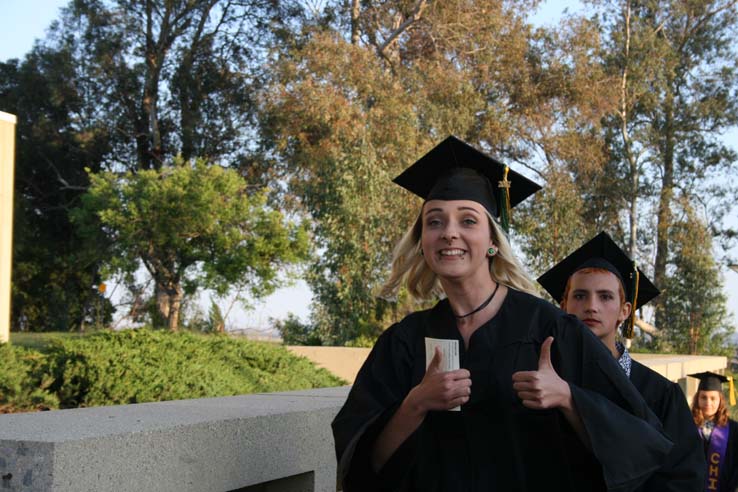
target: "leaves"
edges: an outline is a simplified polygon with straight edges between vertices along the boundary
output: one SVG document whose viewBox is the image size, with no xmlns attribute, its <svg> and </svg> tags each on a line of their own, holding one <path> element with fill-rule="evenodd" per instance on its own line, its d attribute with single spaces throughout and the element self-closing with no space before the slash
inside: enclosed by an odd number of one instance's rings
<svg viewBox="0 0 738 492">
<path fill-rule="evenodd" d="M 189 333 L 172 333 L 142 329 L 116 332 L 105 331 L 84 337 L 56 340 L 41 353 L 5 344 L 0 346 L 0 411 L 26 411 L 44 408 L 67 408 L 123 404 L 303 389 L 340 385 L 345 383 L 324 369 L 317 368 L 307 359 L 295 356 L 282 347 L 265 343 L 231 338 L 224 335 L 197 335 Z"/>
<path fill-rule="evenodd" d="M 257 298 L 270 294 L 280 283 L 279 272 L 304 259 L 308 251 L 307 235 L 304 227 L 286 222 L 280 212 L 267 208 L 265 190 L 249 190 L 246 182 L 233 170 L 206 164 L 202 159 L 189 164 L 179 159 L 170 167 L 120 175 L 109 172 L 90 175 L 91 187 L 82 198 L 82 205 L 73 212 L 74 221 L 91 240 L 101 235 L 111 246 L 111 253 L 107 260 L 108 274 L 118 273 L 131 274 L 142 264 L 155 281 L 169 296 L 170 309 L 177 311 L 183 295 L 182 285 L 188 282 L 223 293 L 234 287 L 247 287 L 252 296 Z"/>
</svg>

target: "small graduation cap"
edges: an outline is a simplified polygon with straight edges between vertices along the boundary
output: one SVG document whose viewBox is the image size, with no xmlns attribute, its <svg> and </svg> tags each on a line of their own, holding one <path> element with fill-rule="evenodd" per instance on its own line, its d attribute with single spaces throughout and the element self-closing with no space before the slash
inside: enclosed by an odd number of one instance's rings
<svg viewBox="0 0 738 492">
<path fill-rule="evenodd" d="M 736 404 L 735 393 L 733 379 L 734 378 L 707 371 L 709 372 L 703 372 L 687 375 L 696 378 L 700 380 L 698 391 L 722 391 L 722 383 L 729 382 L 729 391 L 730 405 L 732 406 Z"/>
<path fill-rule="evenodd" d="M 633 329 L 637 307 L 643 306 L 658 295 L 659 291 L 628 256 L 610 237 L 607 233 L 602 232 L 565 258 L 538 278 L 537 280 L 554 299 L 561 303 L 569 277 L 577 271 L 586 268 L 601 268 L 611 272 L 618 278 L 623 286 L 627 299 L 632 305 L 631 315 L 622 335 L 629 340 L 633 337 Z"/>
<path fill-rule="evenodd" d="M 506 232 L 509 228 L 510 210 L 529 196 L 540 190 L 541 186 L 510 169 L 507 165 L 481 152 L 454 136 L 449 136 L 423 156 L 393 180 L 397 184 L 426 200 L 438 199 L 445 200 L 472 200 L 482 204 L 493 217 L 499 218 Z"/>
</svg>

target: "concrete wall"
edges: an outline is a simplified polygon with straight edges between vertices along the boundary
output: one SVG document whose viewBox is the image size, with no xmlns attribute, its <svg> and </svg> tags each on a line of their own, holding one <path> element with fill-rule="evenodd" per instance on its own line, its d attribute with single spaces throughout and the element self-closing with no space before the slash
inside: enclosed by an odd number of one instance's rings
<svg viewBox="0 0 738 492">
<path fill-rule="evenodd" d="M 12 241 L 14 172 L 15 134 L 16 116 L 0 111 L 0 343 L 9 341 L 11 268 L 12 262 Z"/>
<path fill-rule="evenodd" d="M 724 374 L 727 368 L 728 362 L 727 356 L 701 356 L 654 354 L 632 354 L 633 358 L 647 366 L 672 381 L 679 383 L 689 404 L 691 405 L 692 397 L 696 393 L 699 382 L 696 378 L 688 377 L 689 374 L 709 371 Z"/>
<path fill-rule="evenodd" d="M 324 368 L 345 380 L 349 383 L 353 383 L 358 372 L 370 352 L 370 348 L 335 347 L 321 346 L 286 346 L 290 351 L 296 354 L 307 358 L 314 362 L 317 366 Z"/>
<path fill-rule="evenodd" d="M 647 354 L 632 353 L 633 358 L 667 378 L 675 382 L 679 382 L 690 400 L 696 389 L 699 380 L 692 378 L 686 378 L 688 374 L 709 371 L 723 373 L 727 366 L 727 358 L 720 356 L 702 356 Z M 364 348 L 305 346 L 289 346 L 288 349 L 294 353 L 305 357 L 349 382 L 353 383 L 356 375 L 371 349 Z"/>
<path fill-rule="evenodd" d="M 35 413 L 0 415 L 0 490 L 71 492 L 153 491 L 332 492 L 336 491 L 336 463 L 330 423 L 346 398 L 349 387 L 290 392 L 66 410 Z M 680 380 L 687 391 L 696 389 L 696 380 L 683 376 L 706 370 L 721 371 L 728 361 L 723 357 L 677 356 L 634 354 L 635 358 L 674 380 Z M 362 363 L 369 349 L 344 349 L 330 347 L 306 353 L 329 355 L 327 366 L 348 357 L 356 367 Z"/>
<path fill-rule="evenodd" d="M 349 388 L 326 388 L 316 390 L 66 410 L 23 414 L 0 415 L 0 490 L 74 492 L 176 491 L 323 492 L 336 491 L 336 461 L 330 423 L 345 399 Z"/>
</svg>

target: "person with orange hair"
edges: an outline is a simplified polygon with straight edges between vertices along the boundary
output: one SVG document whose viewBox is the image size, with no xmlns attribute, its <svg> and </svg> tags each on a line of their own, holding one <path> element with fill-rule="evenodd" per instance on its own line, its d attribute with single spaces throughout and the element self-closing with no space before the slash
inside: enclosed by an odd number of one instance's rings
<svg viewBox="0 0 738 492">
<path fill-rule="evenodd" d="M 579 318 L 604 344 L 663 425 L 665 433 L 675 444 L 662 465 L 639 490 L 650 491 L 697 491 L 704 485 L 705 464 L 698 436 L 691 424 L 691 417 L 685 396 L 679 385 L 632 359 L 628 350 L 618 339 L 618 329 L 622 324 L 627 332 L 626 339 L 632 337 L 635 308 L 644 305 L 659 294 L 658 290 L 617 244 L 606 233 L 601 232 L 540 277 L 538 281 L 560 305 L 564 311 Z"/>
<path fill-rule="evenodd" d="M 711 372 L 703 372 L 689 375 L 701 380 L 692 402 L 692 415 L 702 440 L 704 452 L 707 463 L 707 474 L 704 487 L 704 491 L 734 492 L 738 487 L 738 465 L 736 461 L 738 454 L 738 423 L 729 418 L 727 407 L 722 389 L 722 383 L 730 381 L 727 377 Z"/>
</svg>

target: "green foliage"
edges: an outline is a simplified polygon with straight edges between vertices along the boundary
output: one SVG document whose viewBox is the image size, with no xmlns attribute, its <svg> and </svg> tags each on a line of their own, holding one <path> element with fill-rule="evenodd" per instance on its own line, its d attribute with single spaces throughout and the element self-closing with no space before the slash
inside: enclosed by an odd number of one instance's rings
<svg viewBox="0 0 738 492">
<path fill-rule="evenodd" d="M 673 266 L 662 294 L 665 298 L 665 317 L 663 329 L 666 334 L 665 343 L 678 353 L 699 354 L 731 355 L 736 348 L 727 344 L 728 337 L 735 332 L 735 328 L 729 324 L 719 267 L 716 263 L 712 253 L 712 238 L 709 231 L 702 222 L 688 209 L 685 218 L 674 225 L 671 231 L 672 251 L 671 262 Z"/>
<path fill-rule="evenodd" d="M 311 266 L 307 279 L 318 305 L 314 311 L 314 321 L 320 326 L 316 333 L 324 344 L 342 344 L 366 331 L 375 337 L 387 323 L 386 312 L 377 305 L 373 292 L 388 270 L 390 249 L 411 219 L 412 209 L 390 180 L 416 152 L 415 119 L 402 89 L 383 69 L 374 54 L 347 44 L 334 36 L 320 34 L 295 52 L 287 53 L 276 68 L 275 84 L 265 93 L 265 130 L 275 148 L 283 157 L 290 179 L 290 191 L 297 196 L 314 220 L 314 231 L 321 253 Z"/>
<path fill-rule="evenodd" d="M 703 203 L 713 231 L 733 205 L 736 154 L 721 142 L 720 133 L 738 122 L 736 4 L 730 0 L 660 1 L 591 3 L 592 18 L 570 16 L 552 28 L 532 29 L 525 17 L 539 2 L 469 2 L 454 0 L 413 4 L 403 0 L 357 3 L 356 18 L 346 2 L 327 1 L 308 9 L 302 2 L 223 1 L 147 2 L 76 0 L 25 61 L 0 64 L 0 109 L 19 114 L 18 176 L 12 325 L 16 329 L 77 328 L 109 319 L 110 304 L 93 289 L 102 273 L 134 271 L 142 261 L 156 281 L 156 298 L 139 302 L 138 312 L 149 311 L 148 320 L 176 328 L 180 307 L 197 288 L 208 287 L 220 293 L 235 287 L 259 298 L 278 286 L 280 268 L 305 258 L 307 228 L 318 251 L 305 275 L 316 299 L 309 326 L 290 319 L 282 326 L 289 337 L 331 344 L 369 344 L 387 325 L 416 307 L 403 298 L 394 306 L 373 297 L 388 271 L 392 247 L 414 219 L 419 204 L 389 181 L 440 138 L 453 133 L 516 166 L 528 168 L 545 190 L 513 213 L 514 234 L 533 271 L 539 273 L 601 228 L 628 247 L 665 293 L 657 301 L 657 328 L 670 318 L 683 328 L 689 315 L 719 326 L 721 297 L 712 308 L 689 305 L 683 279 L 712 278 L 713 270 L 681 251 L 681 199 Z M 171 162 L 178 156 L 188 163 L 197 156 L 236 168 L 254 188 L 212 184 L 216 167 Z M 247 196 L 242 211 L 219 216 L 212 207 L 226 208 Z M 276 208 L 304 219 L 305 228 L 288 225 Z M 198 320 L 199 329 L 218 326 L 217 311 Z M 83 167 L 91 168 L 96 188 L 78 204 L 89 178 Z M 84 217 L 73 230 L 68 211 L 76 206 Z M 105 174 L 102 169 L 131 169 L 130 175 Z M 665 350 L 685 345 L 674 336 Z"/>
<path fill-rule="evenodd" d="M 267 207 L 265 191 L 251 189 L 235 170 L 207 165 L 202 159 L 191 164 L 178 160 L 171 167 L 121 175 L 108 172 L 90 175 L 91 186 L 72 215 L 84 236 L 93 240 L 101 234 L 111 245 L 111 254 L 107 263 L 109 274 L 118 272 L 131 275 L 143 264 L 158 286 L 168 297 L 167 311 L 161 314 L 168 319 L 170 329 L 177 329 L 179 312 L 184 295 L 194 295 L 194 290 L 185 291 L 185 285 L 212 289 L 220 295 L 232 288 L 247 288 L 252 297 L 258 298 L 270 294 L 281 282 L 280 271 L 304 259 L 308 252 L 307 232 L 305 227 L 286 222 L 281 212 Z"/>
<path fill-rule="evenodd" d="M 317 368 L 307 359 L 295 356 L 279 345 L 233 338 L 223 335 L 199 335 L 188 332 L 175 333 L 142 329 L 116 332 L 109 331 L 99 332 L 84 337 L 62 338 L 52 342 L 43 353 L 7 345 L 0 346 L 0 406 L 4 405 L 7 410 L 30 410 L 43 407 L 56 408 L 109 405 L 196 398 L 326 387 L 346 383 L 325 370 Z"/>
<path fill-rule="evenodd" d="M 547 186 L 535 195 L 527 203 L 515 209 L 515 233 L 525 237 L 521 247 L 529 259 L 533 271 L 542 274 L 595 234 L 586 225 L 582 216 L 583 202 L 579 191 L 566 172 L 554 171 L 547 176 Z"/>
<path fill-rule="evenodd" d="M 58 408 L 59 404 L 58 398 L 47 389 L 52 380 L 44 374 L 42 367 L 46 357 L 41 353 L 34 350 L 22 347 L 17 347 L 7 343 L 0 345 L 0 413 L 40 410 Z"/>
<path fill-rule="evenodd" d="M 735 152 L 721 141 L 720 134 L 738 122 L 738 104 L 734 95 L 738 87 L 738 50 L 734 41 L 738 22 L 738 11 L 734 2 L 722 0 L 675 1 L 630 2 L 626 10 L 621 2 L 598 2 L 599 14 L 598 21 L 605 39 L 602 62 L 607 69 L 621 80 L 622 91 L 618 110 L 609 115 L 606 123 L 613 163 L 620 164 L 620 174 L 630 184 L 627 188 L 627 202 L 639 201 L 643 206 L 632 208 L 629 219 L 632 237 L 635 228 L 643 226 L 647 243 L 655 244 L 653 281 L 662 288 L 674 281 L 669 270 L 674 253 L 671 249 L 671 236 L 679 226 L 679 201 L 683 199 L 705 203 L 712 227 L 719 231 L 722 215 L 733 207 L 730 195 L 735 185 L 724 177 L 735 175 L 738 159 Z M 668 295 L 655 299 L 657 328 L 665 327 L 668 318 Z M 711 200 L 702 200 L 708 194 Z"/>
<path fill-rule="evenodd" d="M 391 183 L 391 179 L 442 137 L 452 133 L 505 154 L 516 128 L 513 113 L 509 111 L 510 91 L 521 86 L 517 75 L 525 65 L 526 31 L 515 8 L 495 4 L 480 16 L 480 8 L 465 2 L 434 2 L 423 14 L 423 21 L 414 23 L 393 42 L 384 47 L 382 41 L 397 20 L 408 13 L 402 2 L 388 2 L 367 7 L 358 21 L 365 32 L 365 44 L 346 42 L 345 24 L 317 23 L 319 27 L 309 26 L 294 35 L 293 42 L 278 47 L 267 88 L 262 92 L 261 120 L 265 143 L 274 152 L 288 179 L 289 191 L 314 221 L 315 234 L 321 254 L 312 264 L 307 279 L 316 300 L 313 312 L 314 331 L 324 344 L 345 344 L 357 339 L 372 340 L 388 325 L 413 308 L 407 303 L 395 305 L 376 299 L 375 293 L 389 272 L 392 247 L 415 219 L 421 204 Z M 462 35 L 454 30 L 461 25 L 470 26 Z"/>
<path fill-rule="evenodd" d="M 281 2 L 206 0 L 182 2 L 151 1 L 144 6 L 140 2 L 80 0 L 68 4 L 26 58 L 0 63 L 0 110 L 18 115 L 15 183 L 12 330 L 70 330 L 109 321 L 113 306 L 93 288 L 101 281 L 99 270 L 108 245 L 80 237 L 68 216 L 89 184 L 86 168 L 95 173 L 103 169 L 156 169 L 180 154 L 186 159 L 202 156 L 241 168 L 243 173 L 265 181 L 256 169 L 264 169 L 250 155 L 253 150 L 254 87 L 267 44 L 274 41 L 269 30 L 291 19 L 300 9 Z"/>
<path fill-rule="evenodd" d="M 67 49 L 51 50 L 38 45 L 22 62 L 14 59 L 0 65 L 0 110 L 18 115 L 14 198 L 12 315 L 11 326 L 13 330 L 39 331 L 79 329 L 97 319 L 109 320 L 111 309 L 108 301 L 99 295 L 94 286 L 99 282 L 97 252 L 106 246 L 101 243 L 91 243 L 80 237 L 70 222 L 67 211 L 75 205 L 89 182 L 83 167 L 99 170 L 105 153 L 110 150 L 110 135 L 105 127 L 83 116 L 96 103 L 85 98 L 75 82 L 76 67 L 71 53 Z"/>
<path fill-rule="evenodd" d="M 296 316 L 290 312 L 285 320 L 273 320 L 274 326 L 279 333 L 285 345 L 297 345 L 318 346 L 323 345 L 321 335 L 316 326 L 308 323 L 304 323 Z"/>
<path fill-rule="evenodd" d="M 208 331 L 217 332 L 225 332 L 225 319 L 219 306 L 215 301 L 211 301 L 211 305 L 209 309 L 209 313 L 208 322 L 210 330 Z"/>
<path fill-rule="evenodd" d="M 49 35 L 49 42 L 68 46 L 80 76 L 76 82 L 97 107 L 86 118 L 103 121 L 116 130 L 113 136 L 115 145 L 108 157 L 130 169 L 157 169 L 180 154 L 187 160 L 200 156 L 234 165 L 245 164 L 251 141 L 254 85 L 269 42 L 273 41 L 270 28 L 279 29 L 282 22 L 289 22 L 295 8 L 286 6 L 281 2 L 208 0 L 131 2 L 122 0 L 78 0 L 71 3 Z"/>
</svg>

